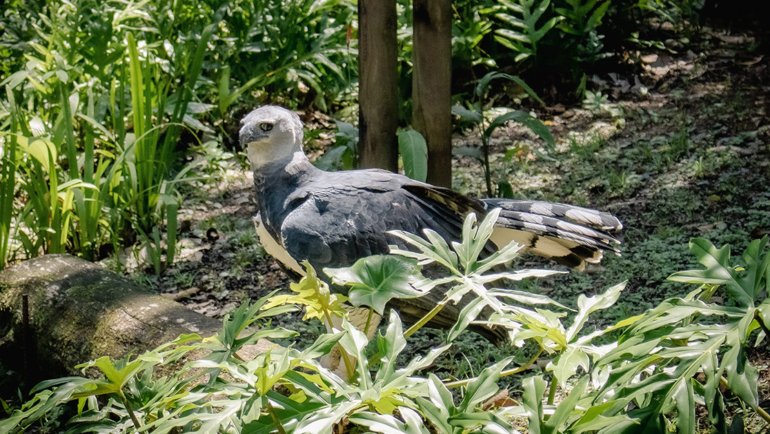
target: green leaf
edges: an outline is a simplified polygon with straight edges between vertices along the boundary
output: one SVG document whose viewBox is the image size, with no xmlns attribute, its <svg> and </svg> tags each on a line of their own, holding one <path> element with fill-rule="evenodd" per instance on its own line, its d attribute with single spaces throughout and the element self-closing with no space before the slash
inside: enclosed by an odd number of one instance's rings
<svg viewBox="0 0 770 434">
<path fill-rule="evenodd" d="M 333 294 L 326 283 L 319 279 L 314 269 L 307 260 L 302 262 L 305 269 L 306 274 L 299 282 L 290 284 L 290 290 L 296 294 L 288 295 L 277 295 L 269 298 L 261 309 L 267 310 L 288 303 L 298 304 L 306 307 L 306 313 L 302 319 L 317 318 L 323 320 L 328 327 L 332 324 L 326 324 L 325 320 L 332 316 L 341 318 L 345 315 L 346 311 L 343 304 L 348 298 L 340 294 Z"/>
<path fill-rule="evenodd" d="M 376 255 L 360 259 L 351 267 L 337 268 L 327 268 L 323 271 L 331 277 L 336 284 L 350 287 L 348 295 L 350 303 L 357 307 L 364 306 L 370 307 L 382 316 L 387 303 L 394 298 L 412 298 L 422 296 L 422 292 L 414 288 L 409 281 L 419 272 L 415 261 L 403 258 L 387 255 Z"/>
<path fill-rule="evenodd" d="M 402 129 L 397 134 L 399 150 L 402 160 L 404 171 L 407 176 L 413 179 L 424 182 L 427 178 L 428 162 L 428 151 L 425 139 L 420 133 L 412 129 Z"/>
<path fill-rule="evenodd" d="M 590 297 L 580 294 L 578 298 L 578 312 L 573 323 L 567 331 L 567 337 L 568 341 L 572 342 L 582 328 L 589 315 L 599 310 L 606 309 L 615 304 L 619 297 L 621 292 L 626 287 L 626 281 L 610 288 L 602 294 Z"/>
<path fill-rule="evenodd" d="M 529 421 L 528 430 L 530 434 L 539 434 L 544 433 L 544 415 L 542 401 L 544 394 L 546 383 L 541 376 L 526 377 L 522 382 L 523 392 L 523 399 L 522 403 L 524 407 Z"/>
<path fill-rule="evenodd" d="M 430 372 L 428 375 L 429 380 L 428 387 L 430 400 L 442 409 L 442 414 L 445 414 L 448 418 L 448 409 L 453 408 L 454 406 L 454 401 L 451 393 L 436 375 Z"/>
<path fill-rule="evenodd" d="M 451 110 L 453 114 L 459 117 L 461 121 L 476 124 L 480 123 L 483 119 L 481 114 L 477 111 L 468 109 L 458 104 L 452 106 Z"/>
<path fill-rule="evenodd" d="M 701 238 L 696 238 L 690 241 L 690 249 L 701 264 L 705 266 L 706 270 L 691 270 L 674 273 L 670 276 L 669 280 L 688 283 L 726 285 L 728 293 L 739 306 L 754 306 L 754 299 L 753 288 L 744 288 L 738 280 L 737 276 L 730 264 L 730 246 L 725 246 L 718 249 L 708 240 Z"/>
<path fill-rule="evenodd" d="M 582 367 L 585 372 L 589 372 L 590 360 L 587 354 L 580 346 L 570 345 L 565 351 L 559 354 L 554 365 L 550 367 L 560 386 L 564 387 L 568 379 L 577 372 L 578 367 Z"/>
<path fill-rule="evenodd" d="M 743 400 L 747 404 L 754 408 L 759 404 L 757 387 L 758 381 L 758 371 L 749 361 L 740 341 L 740 337 L 736 334 L 728 335 L 726 343 L 729 347 L 722 359 L 721 367 L 725 372 L 729 389 Z"/>
<path fill-rule="evenodd" d="M 547 148 L 552 149 L 555 145 L 555 140 L 549 129 L 541 121 L 527 113 L 522 111 L 515 110 L 496 117 L 490 124 L 484 132 L 484 137 L 490 138 L 495 129 L 503 125 L 509 121 L 514 121 L 522 124 L 528 127 L 533 132 L 546 142 Z"/>
<path fill-rule="evenodd" d="M 395 310 L 390 311 L 388 326 L 385 335 L 378 338 L 379 354 L 382 354 L 380 369 L 378 371 L 375 378 L 375 382 L 389 382 L 396 367 L 396 359 L 406 346 L 406 340 L 403 333 L 403 329 L 401 321 Z"/>
<path fill-rule="evenodd" d="M 20 136 L 16 138 L 19 149 L 33 157 L 43 168 L 46 172 L 50 172 L 53 164 L 56 164 L 57 156 L 57 149 L 55 144 L 50 140 L 43 138 L 29 138 Z"/>
<path fill-rule="evenodd" d="M 693 380 L 689 378 L 685 380 L 677 383 L 676 387 L 672 394 L 674 399 L 677 411 L 677 431 L 683 433 L 695 433 L 697 428 L 697 423 L 695 419 L 695 414 L 696 402 L 693 390 Z"/>
<path fill-rule="evenodd" d="M 589 376 L 586 375 L 581 377 L 570 391 L 567 397 L 559 403 L 554 412 L 543 425 L 544 428 L 543 433 L 557 433 L 564 432 L 563 428 L 576 408 L 578 401 L 582 398 L 588 384 Z"/>
<path fill-rule="evenodd" d="M 342 337 L 342 333 L 327 333 L 320 336 L 309 346 L 302 351 L 302 359 L 314 359 L 330 353 L 341 337 Z"/>
<path fill-rule="evenodd" d="M 388 434 L 429 434 L 428 430 L 417 413 L 407 407 L 399 407 L 399 412 L 406 422 L 402 422 L 390 414 L 379 414 L 366 411 L 358 412 L 349 417 L 349 421 L 357 425 L 366 427 L 372 432 Z"/>
<path fill-rule="evenodd" d="M 478 316 L 487 305 L 483 299 L 479 297 L 475 297 L 463 307 L 458 316 L 459 318 L 451 328 L 447 334 L 446 340 L 450 342 L 454 341 L 470 324 L 471 322 L 475 321 Z"/>
<path fill-rule="evenodd" d="M 467 386 L 465 395 L 458 407 L 462 411 L 470 411 L 477 405 L 481 403 L 485 400 L 493 396 L 499 390 L 499 386 L 496 384 L 501 372 L 511 361 L 513 357 L 509 357 L 487 367 Z"/>
<path fill-rule="evenodd" d="M 319 158 L 314 163 L 317 168 L 324 170 L 337 170 L 341 168 L 345 168 L 344 161 L 346 156 L 352 152 L 350 150 L 346 145 L 334 147 L 328 150 Z"/>
<path fill-rule="evenodd" d="M 367 389 L 371 387 L 371 378 L 368 369 L 368 365 L 366 362 L 365 349 L 368 343 L 367 336 L 346 320 L 343 320 L 342 327 L 345 332 L 344 336 L 338 341 L 343 350 L 357 359 L 356 367 L 358 370 L 360 387 Z"/>
</svg>

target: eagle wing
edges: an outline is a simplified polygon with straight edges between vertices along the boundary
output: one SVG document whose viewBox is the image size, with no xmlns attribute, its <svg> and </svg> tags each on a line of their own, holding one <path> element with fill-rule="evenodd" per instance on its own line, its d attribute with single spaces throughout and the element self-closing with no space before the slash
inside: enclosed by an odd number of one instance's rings
<svg viewBox="0 0 770 434">
<path fill-rule="evenodd" d="M 348 266 L 360 258 L 376 254 L 384 254 L 389 251 L 388 244 L 401 244 L 400 240 L 386 232 L 392 230 L 401 230 L 421 235 L 424 229 L 432 229 L 445 239 L 460 239 L 463 217 L 470 211 L 483 212 L 484 204 L 467 199 L 460 201 L 461 196 L 393 173 L 376 170 L 331 173 L 321 172 L 306 186 L 300 186 L 294 194 L 295 198 L 286 202 L 293 207 L 284 217 L 277 232 L 280 236 L 280 243 L 292 257 L 301 261 L 307 259 L 315 268 Z"/>
</svg>

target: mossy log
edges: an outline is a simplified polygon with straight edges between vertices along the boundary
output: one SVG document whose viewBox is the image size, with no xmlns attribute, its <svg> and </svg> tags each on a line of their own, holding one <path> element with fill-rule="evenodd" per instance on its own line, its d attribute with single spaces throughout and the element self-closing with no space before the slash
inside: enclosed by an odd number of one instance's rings
<svg viewBox="0 0 770 434">
<path fill-rule="evenodd" d="M 214 335 L 221 327 L 221 322 L 190 310 L 178 303 L 154 293 L 119 275 L 90 262 L 68 255 L 46 255 L 19 264 L 0 272 L 0 341 L 4 363 L 20 366 L 33 378 L 49 378 L 55 375 L 75 373 L 74 365 L 106 355 L 114 358 L 140 353 L 169 341 L 184 333 L 197 333 L 204 336 Z M 15 363 L 8 360 L 10 356 L 15 357 Z"/>
</svg>

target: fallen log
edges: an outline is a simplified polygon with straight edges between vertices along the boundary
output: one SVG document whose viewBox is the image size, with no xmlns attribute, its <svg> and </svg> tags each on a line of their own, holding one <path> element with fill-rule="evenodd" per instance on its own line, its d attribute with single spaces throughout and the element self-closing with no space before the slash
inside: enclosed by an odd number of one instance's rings
<svg viewBox="0 0 770 434">
<path fill-rule="evenodd" d="M 117 358 L 132 354 L 140 354 L 184 333 L 197 333 L 203 336 L 214 335 L 221 327 L 221 322 L 190 310 L 176 302 L 152 292 L 129 280 L 96 264 L 68 255 L 47 255 L 23 262 L 0 272 L 0 346 L 3 362 L 27 371 L 27 378 L 32 381 L 64 374 L 75 374 L 74 365 L 103 356 Z"/>
</svg>

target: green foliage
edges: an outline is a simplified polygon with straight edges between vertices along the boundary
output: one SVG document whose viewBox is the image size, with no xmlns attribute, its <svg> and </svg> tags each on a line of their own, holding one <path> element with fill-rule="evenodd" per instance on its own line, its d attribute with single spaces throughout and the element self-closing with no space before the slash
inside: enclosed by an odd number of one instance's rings
<svg viewBox="0 0 770 434">
<path fill-rule="evenodd" d="M 1 77 L 6 96 L 0 100 L 0 139 L 4 145 L 2 187 L 3 214 L 0 218 L 0 264 L 15 256 L 27 257 L 46 252 L 71 252 L 93 260 L 126 246 L 142 244 L 147 262 L 159 273 L 173 261 L 176 251 L 177 214 L 181 199 L 176 188 L 192 167 L 182 165 L 180 152 L 191 144 L 221 142 L 222 136 L 212 138 L 216 128 L 227 131 L 218 119 L 229 117 L 244 104 L 254 104 L 248 92 L 258 89 L 296 89 L 292 96 L 310 92 L 319 106 L 348 87 L 351 52 L 344 49 L 354 4 L 343 1 L 250 2 L 242 1 L 149 2 L 80 0 L 72 2 L 53 1 L 39 7 L 14 1 L 0 22 L 9 32 L 0 37 L 0 46 L 19 62 L 4 62 L 4 67 L 17 66 Z"/>
<path fill-rule="evenodd" d="M 483 165 L 488 198 L 493 196 L 491 175 L 489 142 L 495 130 L 511 121 L 521 123 L 546 142 L 547 149 L 553 149 L 555 142 L 553 136 L 543 123 L 528 113 L 516 110 L 502 114 L 488 122 L 483 112 L 487 107 L 488 94 L 490 85 L 493 80 L 502 79 L 509 81 L 517 85 L 529 96 L 539 103 L 544 104 L 534 91 L 521 78 L 500 72 L 491 72 L 479 79 L 474 90 L 474 100 L 469 108 L 458 105 L 452 106 L 452 113 L 459 117 L 462 124 L 478 128 L 482 142 L 481 152 L 474 148 L 463 148 L 458 152 L 478 158 Z"/>
<path fill-rule="evenodd" d="M 499 43 L 515 52 L 515 61 L 519 62 L 536 55 L 540 42 L 560 21 L 562 17 L 545 15 L 550 5 L 550 0 L 502 0 L 495 14 L 496 18 L 506 24 L 506 28 L 499 28 L 495 30 L 495 38 Z"/>
<path fill-rule="evenodd" d="M 405 175 L 409 177 L 424 182 L 427 178 L 428 164 L 428 153 L 427 144 L 422 134 L 410 128 L 400 130 L 397 135 L 399 151 Z"/>
<path fill-rule="evenodd" d="M 218 1 L 228 11 L 223 27 L 215 41 L 218 53 L 212 63 L 211 78 L 216 81 L 218 106 L 223 115 L 227 114 L 228 107 L 250 92 L 277 93 L 286 98 L 286 103 L 292 105 L 304 100 L 324 110 L 341 95 L 348 91 L 357 71 L 357 54 L 348 37 L 354 19 L 355 3 L 347 0 L 299 0 L 288 2 L 278 0 L 236 1 Z M 233 81 L 237 87 L 231 88 Z"/>
<path fill-rule="evenodd" d="M 355 307 L 369 306 L 380 315 L 384 315 L 386 305 L 392 298 L 409 298 L 419 296 L 423 293 L 413 288 L 411 281 L 415 271 L 416 263 L 401 260 L 392 256 L 382 255 L 371 256 L 367 261 L 358 261 L 351 267 L 333 269 L 329 268 L 324 269 L 325 273 L 332 277 L 334 284 L 343 285 L 349 287 L 348 295 L 350 303 Z"/>
<path fill-rule="evenodd" d="M 358 128 L 351 124 L 346 122 L 335 120 L 337 131 L 335 135 L 335 145 L 315 161 L 315 165 L 324 170 L 349 170 L 355 168 L 357 163 L 357 154 L 359 138 L 359 132 Z"/>
<path fill-rule="evenodd" d="M 497 67 L 495 59 L 483 49 L 483 41 L 494 30 L 494 23 L 490 20 L 485 19 L 485 15 L 487 15 L 492 11 L 491 6 L 492 2 L 464 1 L 454 1 L 453 6 L 454 12 L 452 22 L 452 47 L 453 71 L 465 68 L 471 68 L 481 65 L 491 68 Z"/>
<path fill-rule="evenodd" d="M 463 224 L 463 241 L 450 244 L 428 230 L 424 239 L 406 233 L 395 233 L 415 250 L 393 249 L 397 256 L 364 258 L 348 269 L 326 270 L 350 289 L 361 306 L 379 307 L 393 296 L 426 291 L 440 284 L 448 288 L 446 298 L 437 307 L 462 300 L 466 307 L 445 344 L 422 355 L 398 358 L 410 348 L 410 330 L 405 331 L 397 313 L 391 309 L 385 330 L 371 340 L 345 318 L 340 301 L 306 264 L 307 277 L 291 288 L 295 294 L 244 304 L 225 319 L 221 333 L 208 338 L 188 334 L 135 358 L 115 361 L 104 357 L 80 366 L 84 369 L 95 369 L 99 375 L 48 380 L 36 386 L 35 396 L 0 422 L 2 432 L 22 432 L 69 402 L 77 403 L 74 416 L 65 423 L 70 430 L 212 431 L 259 432 L 355 432 L 358 428 L 385 433 L 407 432 L 426 433 L 512 432 L 525 416 L 531 433 L 584 432 L 662 432 L 674 426 L 678 432 L 696 432 L 696 406 L 705 405 L 712 425 L 721 432 L 727 427 L 725 394 L 728 390 L 770 423 L 770 417 L 759 407 L 756 387 L 757 373 L 745 354 L 749 346 L 765 344 L 770 316 L 770 256 L 767 238 L 752 242 L 743 254 L 740 266 L 733 264 L 727 247 L 718 249 L 702 238 L 691 241 L 691 249 L 705 269 L 674 273 L 672 280 L 700 285 L 683 298 L 671 298 L 655 308 L 607 327 L 594 327 L 589 317 L 616 304 L 624 285 L 577 299 L 577 311 L 568 327 L 563 324 L 562 306 L 547 297 L 519 290 L 487 287 L 495 282 L 551 274 L 544 271 L 496 271 L 517 254 L 519 247 L 513 244 L 497 252 L 484 252 L 497 214 L 494 210 L 479 224 L 471 213 Z M 470 322 L 507 328 L 514 344 L 534 343 L 540 350 L 525 364 L 508 370 L 512 357 L 489 363 L 474 377 L 451 383 L 425 371 L 453 345 L 453 340 Z M 306 306 L 309 317 L 323 319 L 334 333 L 323 335 L 304 349 L 277 346 L 244 361 L 238 351 L 262 339 L 283 339 L 295 335 L 287 330 L 267 327 L 264 321 L 294 309 L 296 305 Z M 549 358 L 544 372 L 523 378 L 521 403 L 497 399 L 499 378 L 529 371 L 544 352 Z M 447 276 L 432 280 L 423 278 L 414 262 L 404 262 L 403 256 L 447 270 Z M 319 360 L 337 351 L 346 363 L 343 374 L 330 370 Z M 194 352 L 203 358 L 185 360 Z M 722 287 L 726 290 L 723 297 L 716 296 Z"/>
<path fill-rule="evenodd" d="M 173 70 L 165 59 L 167 48 L 145 37 L 155 34 L 142 26 L 150 23 L 150 18 L 140 10 L 130 7 L 117 9 L 109 5 L 85 0 L 64 5 L 58 9 L 42 9 L 36 39 L 28 42 L 34 48 L 24 68 L 5 79 L 8 98 L 3 105 L 6 114 L 15 119 L 2 132 L 5 138 L 14 137 L 10 144 L 17 151 L 17 172 L 21 180 L 24 208 L 11 218 L 26 257 L 45 252 L 74 252 L 95 260 L 106 245 L 131 245 L 138 237 L 149 248 L 157 272 L 161 269 L 161 244 L 159 227 L 166 226 L 166 263 L 173 261 L 175 244 L 177 199 L 173 182 L 185 173 L 177 168 L 175 151 L 183 130 L 203 126 L 191 117 L 192 86 L 172 86 L 176 79 L 195 83 L 200 75 L 206 45 L 216 25 L 211 24 L 199 35 L 200 39 L 177 46 L 179 65 Z M 159 21 L 156 33 L 167 31 Z M 148 31 L 134 31 L 134 26 Z"/>
<path fill-rule="evenodd" d="M 324 170 L 353 170 L 357 165 L 359 134 L 358 128 L 349 123 L 341 121 L 335 121 L 337 128 L 334 146 L 316 160 L 315 165 Z M 418 132 L 410 128 L 405 128 L 397 131 L 397 141 L 402 165 L 405 175 L 413 179 L 424 181 L 427 177 L 427 145 L 423 136 Z"/>
</svg>

